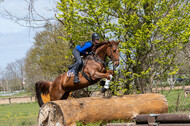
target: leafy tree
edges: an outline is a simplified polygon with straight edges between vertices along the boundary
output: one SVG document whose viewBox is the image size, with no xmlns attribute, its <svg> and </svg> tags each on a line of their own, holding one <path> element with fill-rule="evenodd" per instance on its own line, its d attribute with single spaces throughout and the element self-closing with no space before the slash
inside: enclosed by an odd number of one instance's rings
<svg viewBox="0 0 190 126">
<path fill-rule="evenodd" d="M 127 42 L 126 43 L 122 43 L 122 47 L 124 47 L 124 51 L 122 50 L 126 55 L 126 63 L 128 67 L 125 71 L 126 78 L 129 74 L 130 79 L 129 80 L 134 78 L 134 82 L 138 90 L 142 92 L 146 92 L 146 85 L 149 85 L 151 90 L 153 81 L 157 80 L 157 83 L 160 83 L 160 80 L 164 77 L 171 74 L 175 74 L 178 69 L 176 62 L 175 62 L 177 54 L 184 44 L 188 42 L 189 36 L 189 13 L 188 15 L 189 7 L 189 3 L 182 1 L 147 1 L 146 0 L 141 2 L 127 3 L 133 7 L 128 6 L 123 10 L 132 10 L 127 13 L 126 18 L 121 17 L 120 20 L 124 27 L 120 27 L 123 31 L 124 37 Z M 124 78 L 124 82 L 126 83 L 127 83 Z"/>
<path fill-rule="evenodd" d="M 88 36 L 91 31 L 99 33 L 103 39 L 118 39 L 122 40 L 120 49 L 122 53 L 121 55 L 122 59 L 121 60 L 120 75 L 122 75 L 118 82 L 115 82 L 112 88 L 115 91 L 121 89 L 126 92 L 133 87 L 142 93 L 144 92 L 151 91 L 153 83 L 154 82 L 158 83 L 169 75 L 174 74 L 178 71 L 178 64 L 175 63 L 177 53 L 182 49 L 183 45 L 189 42 L 190 30 L 189 21 L 190 23 L 190 17 L 189 13 L 190 9 L 190 5 L 189 1 L 183 0 L 171 0 L 167 1 L 153 0 L 140 0 L 142 1 L 134 0 L 91 0 L 93 1 L 85 0 L 61 0 L 61 2 L 57 5 L 60 12 L 58 16 L 65 28 L 64 30 L 70 35 L 61 39 L 66 39 L 67 41 L 74 42 L 83 41 L 82 36 Z"/>
<path fill-rule="evenodd" d="M 178 55 L 178 59 L 180 59 L 178 61 L 181 65 L 179 71 L 178 70 L 178 75 L 185 78 L 186 79 L 190 80 L 190 66 L 189 62 L 190 56 L 190 43 L 186 44 L 182 50 Z"/>
<path fill-rule="evenodd" d="M 70 52 L 68 48 L 68 43 L 59 38 L 61 37 L 59 36 L 63 36 L 66 34 L 59 29 L 62 29 L 60 25 L 58 24 L 54 25 L 48 24 L 45 26 L 45 30 L 42 31 L 36 34 L 35 39 L 34 45 L 27 54 L 26 61 L 25 69 L 26 71 L 28 81 L 32 84 L 34 82 L 40 80 L 47 80 L 51 81 L 58 75 L 66 71 L 67 69 L 67 65 L 72 63 L 71 62 L 71 56 Z"/>
</svg>

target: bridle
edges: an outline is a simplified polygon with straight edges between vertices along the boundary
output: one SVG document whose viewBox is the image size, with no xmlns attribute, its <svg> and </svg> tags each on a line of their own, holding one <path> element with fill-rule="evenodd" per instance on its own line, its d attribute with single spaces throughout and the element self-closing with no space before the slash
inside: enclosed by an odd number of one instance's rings
<svg viewBox="0 0 190 126">
<path fill-rule="evenodd" d="M 98 58 L 97 58 L 94 56 L 92 57 L 87 57 L 87 59 L 91 59 L 97 61 L 95 62 L 99 62 L 102 63 L 104 67 L 106 67 L 106 63 Z M 112 53 L 113 49 L 112 51 L 113 45 L 112 43 L 110 50 L 111 54 L 111 60 L 114 62 L 119 61 L 119 59 L 115 59 L 113 56 L 113 51 Z M 116 49 L 119 49 L 119 47 L 116 47 Z M 93 55 L 95 54 L 93 51 Z"/>
<path fill-rule="evenodd" d="M 113 48 L 113 45 L 112 43 L 110 50 L 111 54 L 111 60 L 114 62 L 119 61 L 119 59 L 114 59 L 113 55 L 113 51 L 112 53 L 113 49 L 111 51 L 111 48 Z M 119 47 L 115 47 L 115 48 L 119 50 Z"/>
</svg>

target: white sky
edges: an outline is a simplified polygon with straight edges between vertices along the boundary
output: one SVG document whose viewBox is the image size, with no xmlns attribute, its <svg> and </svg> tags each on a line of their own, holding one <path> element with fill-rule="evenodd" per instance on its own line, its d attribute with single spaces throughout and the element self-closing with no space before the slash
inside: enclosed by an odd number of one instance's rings
<svg viewBox="0 0 190 126">
<path fill-rule="evenodd" d="M 0 3 L 0 51 L 0 68 L 5 68 L 7 64 L 16 61 L 16 59 L 20 59 L 25 57 L 27 51 L 32 47 L 33 43 L 33 38 L 36 30 L 30 29 L 26 27 L 21 26 L 15 23 L 11 20 L 6 18 L 1 14 L 5 12 L 5 9 L 9 11 L 12 15 L 15 15 L 20 17 L 25 16 L 27 16 L 28 12 L 27 11 L 28 7 L 25 1 L 27 0 L 4 0 L 4 2 Z M 54 17 L 55 12 L 51 9 L 56 7 L 56 1 L 60 1 L 58 0 L 35 0 L 34 4 L 36 9 L 39 14 L 44 16 L 47 17 Z"/>
</svg>

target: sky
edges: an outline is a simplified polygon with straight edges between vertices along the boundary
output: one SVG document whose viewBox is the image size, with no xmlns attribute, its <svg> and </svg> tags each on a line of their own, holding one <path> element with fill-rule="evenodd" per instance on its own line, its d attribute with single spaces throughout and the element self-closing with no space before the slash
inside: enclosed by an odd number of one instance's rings
<svg viewBox="0 0 190 126">
<path fill-rule="evenodd" d="M 26 1 L 30 1 L 28 0 L 4 0 L 4 1 L 0 3 L 0 68 L 5 68 L 8 63 L 10 63 L 14 62 L 18 59 L 24 58 L 25 57 L 27 52 L 33 45 L 35 33 L 43 29 L 35 29 L 27 27 L 22 26 L 10 19 L 9 20 L 9 16 L 5 16 L 5 10 L 18 17 L 23 17 L 28 16 L 28 5 Z M 55 9 L 57 0 L 34 0 L 34 6 L 38 14 L 42 15 L 46 18 L 54 17 L 54 16 L 56 12 L 52 9 L 54 8 Z M 29 22 L 19 22 L 22 24 L 27 25 L 25 24 Z M 42 23 L 40 22 L 41 24 L 39 25 L 43 25 L 43 21 Z M 37 15 L 36 18 L 38 18 Z"/>
</svg>

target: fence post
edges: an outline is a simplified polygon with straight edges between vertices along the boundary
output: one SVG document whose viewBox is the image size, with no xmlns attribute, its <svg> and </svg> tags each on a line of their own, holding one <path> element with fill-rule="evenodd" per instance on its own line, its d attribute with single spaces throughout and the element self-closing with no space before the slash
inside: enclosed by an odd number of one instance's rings
<svg viewBox="0 0 190 126">
<path fill-rule="evenodd" d="M 9 104 L 11 104 L 11 98 L 9 96 Z"/>
<path fill-rule="evenodd" d="M 32 102 L 32 96 L 30 96 L 31 104 Z"/>
</svg>

